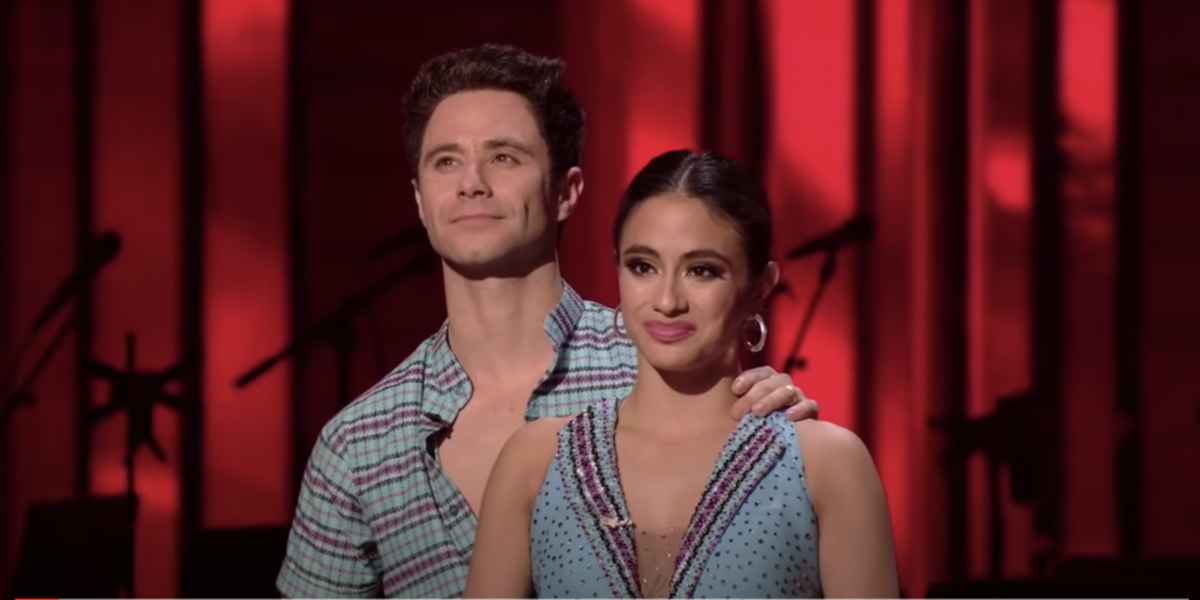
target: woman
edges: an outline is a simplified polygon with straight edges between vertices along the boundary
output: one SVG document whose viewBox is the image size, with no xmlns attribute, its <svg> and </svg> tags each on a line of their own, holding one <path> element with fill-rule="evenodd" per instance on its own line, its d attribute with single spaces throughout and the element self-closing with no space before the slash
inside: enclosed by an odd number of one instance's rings
<svg viewBox="0 0 1200 600">
<path fill-rule="evenodd" d="M 738 375 L 740 344 L 756 352 L 764 347 L 767 331 L 759 311 L 778 279 L 778 266 L 769 260 L 772 222 L 764 193 L 740 166 L 715 154 L 673 150 L 654 159 L 634 178 L 619 207 L 613 236 L 619 266 L 620 306 L 613 325 L 639 347 L 638 381 L 625 399 L 603 399 L 575 418 L 534 421 L 511 438 L 500 455 L 485 492 L 466 590 L 466 597 L 898 597 L 889 518 L 880 482 L 867 450 L 854 434 L 835 425 L 810 420 L 793 424 L 780 414 L 732 420 L 730 382 Z"/>
</svg>

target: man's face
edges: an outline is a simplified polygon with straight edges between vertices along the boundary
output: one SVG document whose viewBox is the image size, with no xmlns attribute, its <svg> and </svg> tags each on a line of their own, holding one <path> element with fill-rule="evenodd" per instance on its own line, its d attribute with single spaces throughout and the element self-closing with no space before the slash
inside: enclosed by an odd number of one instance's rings
<svg viewBox="0 0 1200 600">
<path fill-rule="evenodd" d="M 432 114 L 423 136 L 417 176 L 413 183 L 420 216 L 435 250 L 454 268 L 481 276 L 494 276 L 526 266 L 544 256 L 553 256 L 556 224 L 569 215 L 580 187 L 553 185 L 550 152 L 527 101 L 518 94 L 506 91 L 480 90 L 454 94 L 441 101 Z M 567 178 L 580 178 L 576 167 Z"/>
</svg>

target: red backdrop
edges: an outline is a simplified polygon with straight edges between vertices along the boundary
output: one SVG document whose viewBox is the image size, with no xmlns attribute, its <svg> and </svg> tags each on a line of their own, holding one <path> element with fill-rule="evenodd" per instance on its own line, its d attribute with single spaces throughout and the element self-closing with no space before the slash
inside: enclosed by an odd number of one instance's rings
<svg viewBox="0 0 1200 600">
<path fill-rule="evenodd" d="M 83 356 L 123 366 L 126 333 L 136 334 L 138 367 L 158 371 L 200 351 L 203 365 L 176 390 L 199 405 L 192 422 L 162 407 L 154 415 L 166 463 L 145 452 L 138 457 L 137 595 L 171 597 L 189 590 L 180 564 L 199 578 L 206 560 L 190 550 L 207 531 L 287 525 L 302 465 L 320 427 L 338 408 L 337 334 L 317 340 L 242 390 L 232 381 L 371 283 L 407 263 L 419 249 L 367 260 L 373 246 L 417 224 L 402 148 L 400 97 L 419 63 L 440 51 L 485 41 L 509 42 L 568 60 L 567 79 L 589 112 L 585 195 L 560 244 L 564 276 L 585 296 L 612 305 L 617 299 L 609 229 L 623 185 L 648 158 L 671 147 L 716 147 L 761 172 L 776 214 L 777 256 L 859 214 L 875 219 L 873 239 L 842 251 L 802 349 L 808 365 L 792 374 L 830 420 L 855 429 L 871 446 L 888 494 L 904 591 L 919 596 L 934 582 L 1038 574 L 1044 560 L 1101 555 L 1200 555 L 1200 487 L 1194 481 L 1197 385 L 1187 371 L 1200 357 L 1200 288 L 1190 273 L 1200 257 L 1196 128 L 1188 112 L 1200 98 L 1200 60 L 1189 25 L 1200 13 L 1185 1 L 829 0 L 570 0 L 407 2 L 247 0 L 16 0 L 3 6 L 3 151 L 0 155 L 0 354 L 6 359 L 95 231 L 118 231 L 123 241 L 119 258 L 101 273 L 83 307 L 83 321 L 33 387 L 37 407 L 19 410 L 4 439 L 0 571 L 11 576 L 27 506 L 34 501 L 124 490 L 123 417 L 90 429 L 80 424 L 81 408 L 106 401 L 107 387 L 79 376 Z M 356 395 L 389 370 L 445 318 L 436 270 L 417 270 L 355 317 L 346 389 Z M 1016 503 L 1014 472 L 1001 468 L 996 508 L 984 458 L 947 463 L 948 437 L 930 421 L 986 418 L 1005 397 L 1031 393 L 1029 412 L 996 438 L 1033 451 L 1041 504 Z M 768 363 L 782 369 L 823 262 L 820 255 L 783 263 L 788 289 L 771 307 Z"/>
</svg>

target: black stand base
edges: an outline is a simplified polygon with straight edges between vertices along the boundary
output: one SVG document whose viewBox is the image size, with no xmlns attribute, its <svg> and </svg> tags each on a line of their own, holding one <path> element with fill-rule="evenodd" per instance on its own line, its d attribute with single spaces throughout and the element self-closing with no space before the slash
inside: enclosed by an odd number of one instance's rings
<svg viewBox="0 0 1200 600">
<path fill-rule="evenodd" d="M 180 594 L 181 598 L 215 599 L 220 598 L 279 598 L 276 581 L 285 557 L 290 527 L 285 525 L 276 527 L 257 527 L 238 529 L 210 529 L 197 532 L 187 554 L 188 560 Z"/>
<path fill-rule="evenodd" d="M 131 496 L 107 496 L 34 503 L 29 507 L 11 598 L 103 598 L 134 597 L 133 579 L 134 527 L 139 499 Z"/>
</svg>

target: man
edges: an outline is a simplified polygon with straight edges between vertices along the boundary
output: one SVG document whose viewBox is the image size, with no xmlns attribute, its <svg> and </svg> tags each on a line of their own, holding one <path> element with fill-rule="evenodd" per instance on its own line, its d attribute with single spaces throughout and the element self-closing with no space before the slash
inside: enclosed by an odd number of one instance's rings
<svg viewBox="0 0 1200 600">
<path fill-rule="evenodd" d="M 463 592 L 482 494 L 495 459 L 506 440 L 529 419 L 573 415 L 598 398 L 626 396 L 634 381 L 637 358 L 631 343 L 614 333 L 615 311 L 582 299 L 560 279 L 556 259 L 557 228 L 571 213 L 583 189 L 581 163 L 585 115 L 573 96 L 559 82 L 564 63 L 501 46 L 484 46 L 436 57 L 421 68 L 406 99 L 406 144 L 419 216 L 443 262 L 448 321 L 388 376 L 339 413 L 324 427 L 306 470 L 286 557 L 277 585 L 285 597 L 459 597 Z M 745 372 L 733 390 L 743 395 L 733 417 L 791 407 L 794 419 L 814 417 L 818 409 L 783 376 L 765 368 Z"/>
</svg>

